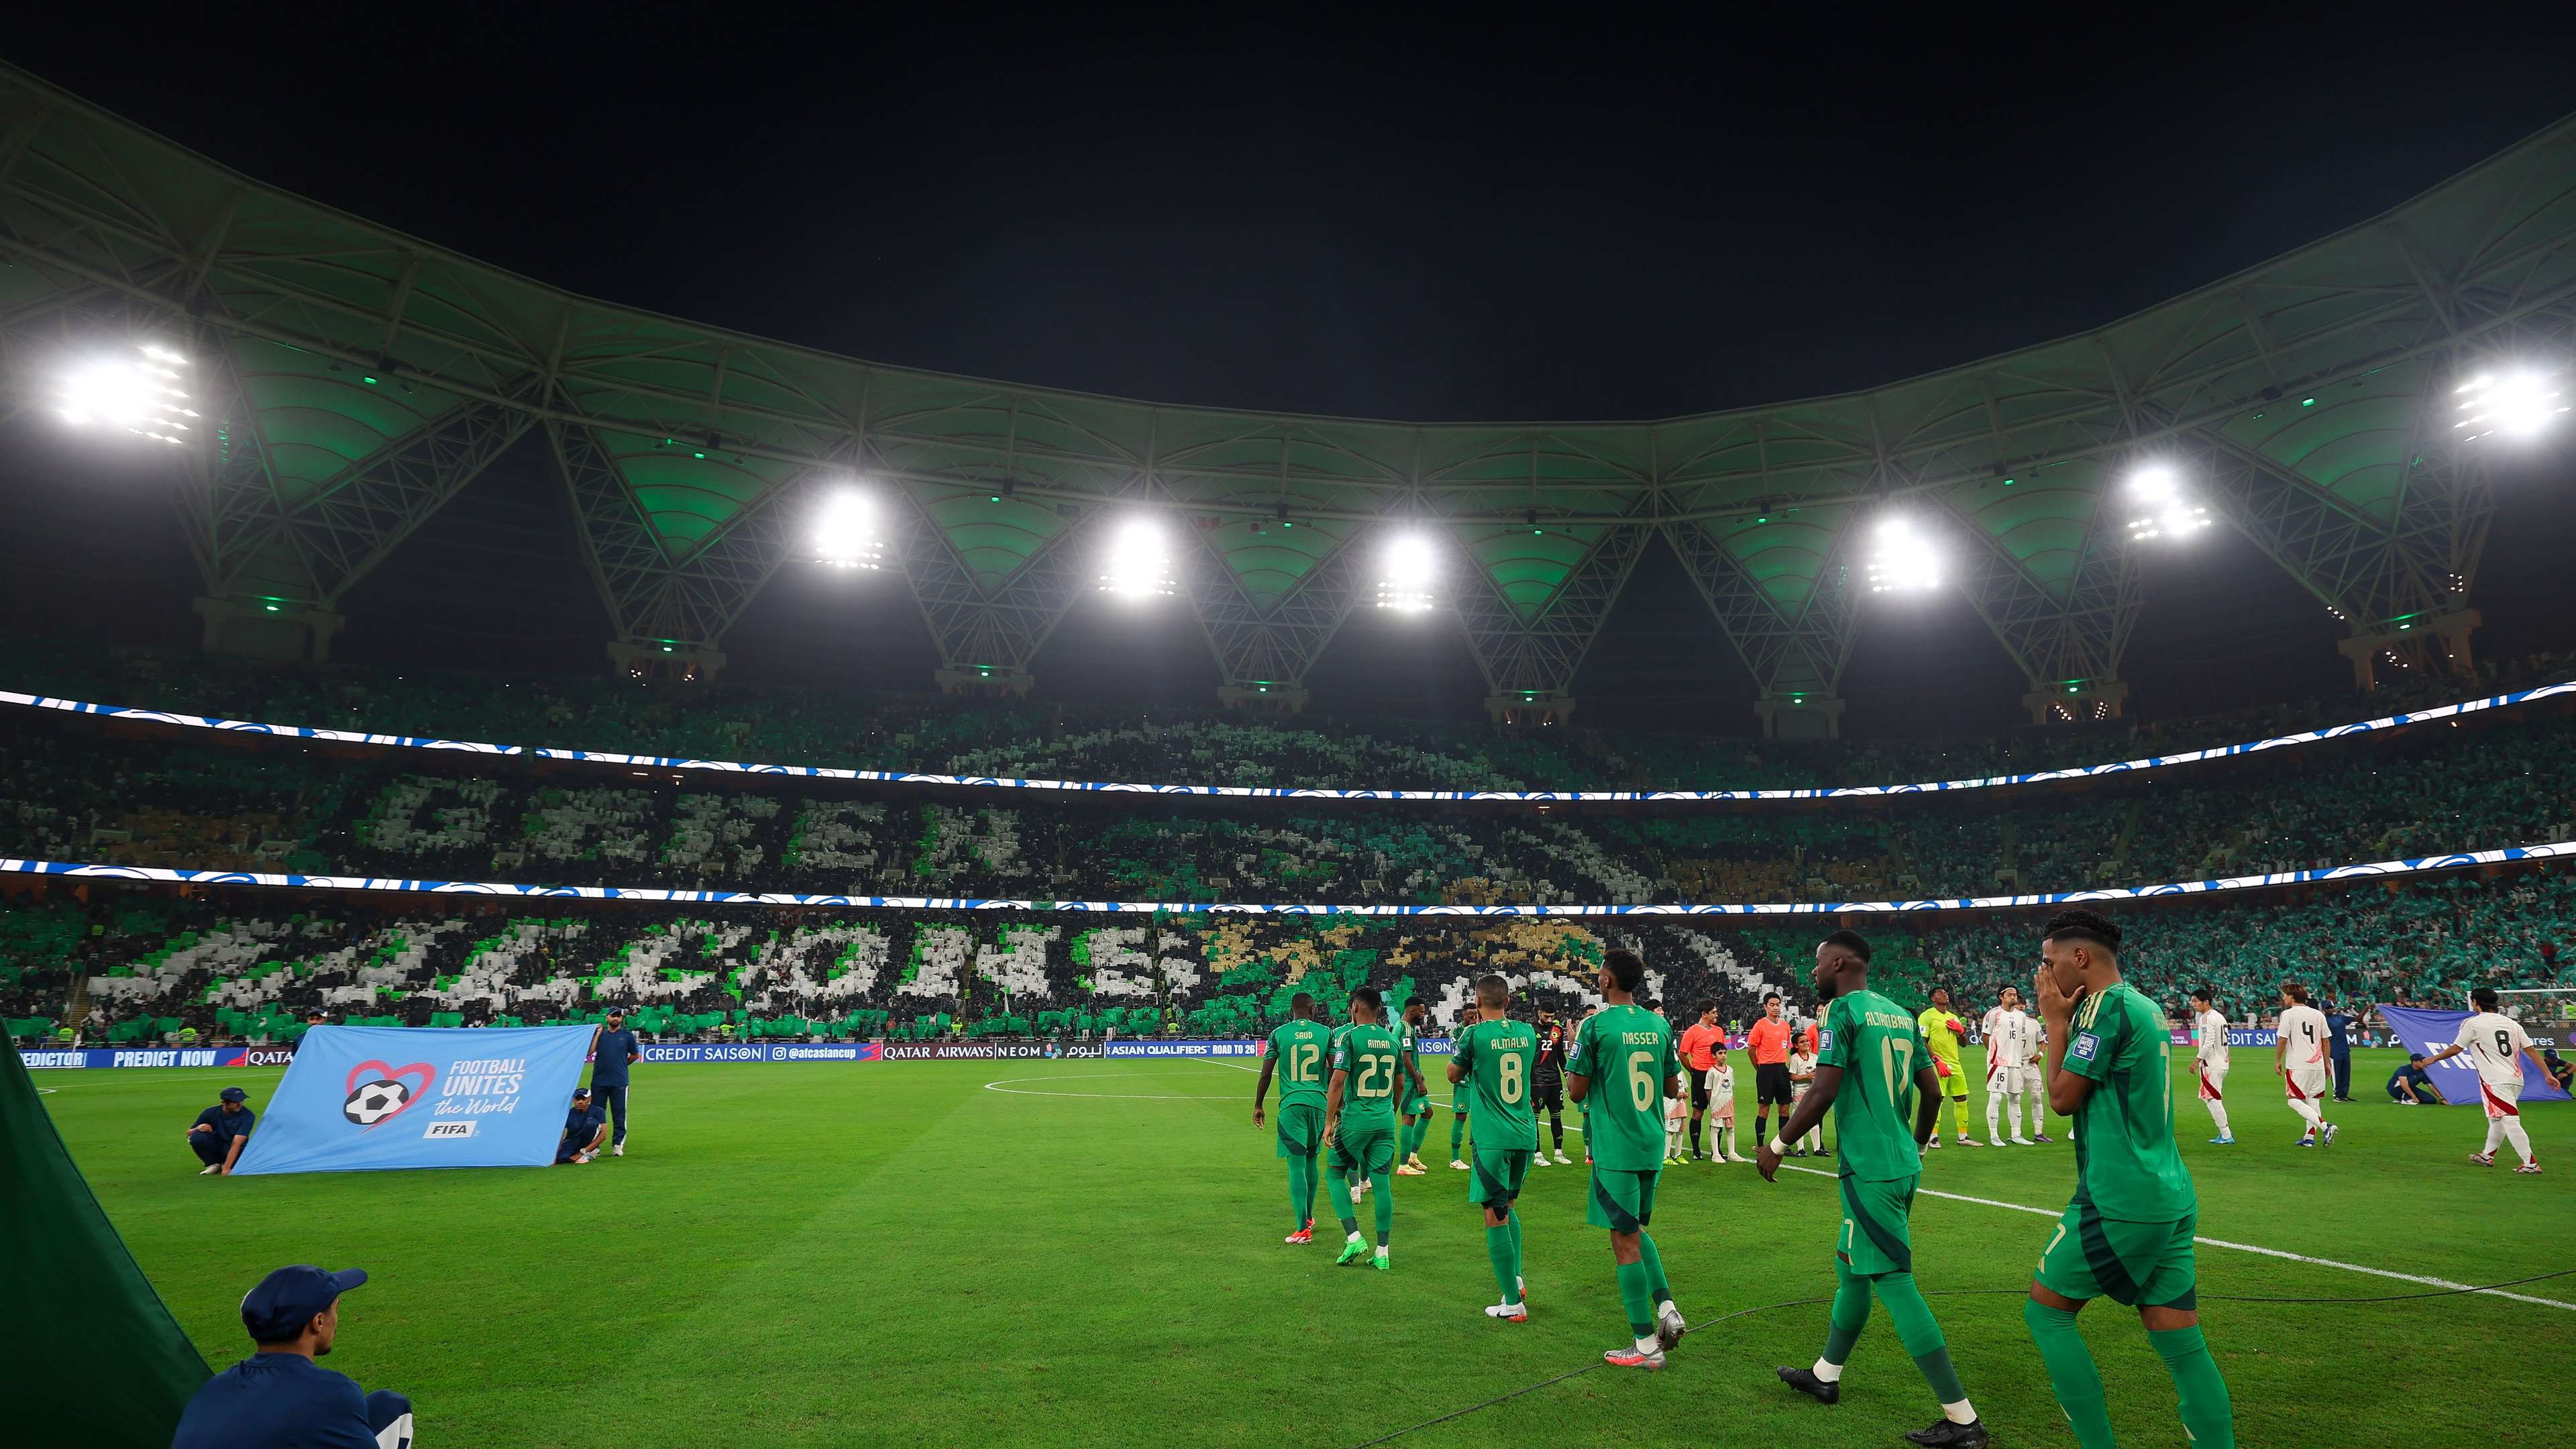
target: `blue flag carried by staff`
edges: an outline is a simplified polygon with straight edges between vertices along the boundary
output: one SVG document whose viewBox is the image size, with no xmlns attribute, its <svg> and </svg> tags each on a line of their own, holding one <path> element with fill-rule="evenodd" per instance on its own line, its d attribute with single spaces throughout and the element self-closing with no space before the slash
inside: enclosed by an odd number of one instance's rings
<svg viewBox="0 0 2576 1449">
<path fill-rule="evenodd" d="M 2411 1053 L 2429 1055 L 2455 1043 L 2461 1023 L 2472 1014 L 2464 1011 L 2405 1008 L 2383 1004 L 2377 1008 L 2401 1046 Z M 2481 1100 L 2478 1072 L 2464 1054 L 2430 1067 L 2428 1074 L 2450 1105 L 2478 1105 Z M 2520 1100 L 2524 1102 L 2569 1100 L 2569 1094 L 2538 1073 L 2526 1059 L 2518 1062 L 2523 1078 Z"/>
<path fill-rule="evenodd" d="M 234 1170 L 236 1175 L 451 1167 L 550 1166 L 570 1096 L 578 1082 L 594 1029 L 586 1024 L 548 1027 L 479 1029 L 318 1026 L 308 1031 Z"/>
</svg>

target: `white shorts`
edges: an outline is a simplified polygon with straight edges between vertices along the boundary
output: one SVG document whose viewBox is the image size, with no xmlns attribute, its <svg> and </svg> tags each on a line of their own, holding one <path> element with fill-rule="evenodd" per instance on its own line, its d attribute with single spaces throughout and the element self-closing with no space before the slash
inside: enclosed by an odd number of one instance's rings
<svg viewBox="0 0 2576 1449">
<path fill-rule="evenodd" d="M 2521 1083 L 2502 1087 L 2488 1083 L 2481 1079 L 2481 1100 L 2489 1119 L 2510 1119 L 2519 1117 L 2518 1101 Z"/>
<path fill-rule="evenodd" d="M 2040 1091 L 2040 1069 L 2035 1064 L 2004 1068 L 1997 1076 L 1990 1090 L 2012 1096 L 2032 1095 Z"/>
<path fill-rule="evenodd" d="M 2200 1099 L 2207 1101 L 2223 1101 L 2222 1086 L 2228 1070 L 2226 1066 L 2200 1062 L 2197 1066 Z"/>
<path fill-rule="evenodd" d="M 2330 1096 L 2328 1074 L 2322 1069 L 2294 1069 L 2285 1075 L 2288 1097 L 2297 1100 L 2322 1100 Z"/>
</svg>

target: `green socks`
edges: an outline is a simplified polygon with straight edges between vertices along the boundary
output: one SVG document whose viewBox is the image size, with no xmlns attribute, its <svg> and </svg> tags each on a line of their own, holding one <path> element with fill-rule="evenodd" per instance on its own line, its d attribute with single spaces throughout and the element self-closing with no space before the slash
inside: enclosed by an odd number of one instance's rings
<svg viewBox="0 0 2576 1449">
<path fill-rule="evenodd" d="M 1489 1258 L 1504 1303 L 1513 1304 L 1521 1302 L 1518 1244 L 1513 1224 L 1486 1227 L 1486 1235 Z"/>
<path fill-rule="evenodd" d="M 1327 1191 L 1335 1209 L 1335 1214 L 1345 1232 L 1355 1232 L 1357 1228 L 1356 1212 L 1351 1199 L 1349 1183 L 1336 1162 L 1328 1162 L 1325 1168 L 1325 1180 Z"/>
<path fill-rule="evenodd" d="M 1519 1218 L 1515 1207 L 1510 1213 L 1508 1223 L 1516 1274 L 1522 1259 L 1522 1222 Z"/>
<path fill-rule="evenodd" d="M 1967 1397 L 1946 1349 L 1945 1337 L 1909 1271 L 1879 1275 L 1872 1281 L 1876 1292 L 1885 1305 L 1901 1343 L 1944 1406 L 1960 1403 Z"/>
<path fill-rule="evenodd" d="M 1821 1358 L 1827 1363 L 1839 1366 L 1848 1362 L 1852 1350 L 1869 1317 L 1871 1289 L 1868 1280 L 1852 1272 L 1849 1265 L 1836 1260 L 1838 1284 L 1829 1312 L 1829 1330 Z"/>
<path fill-rule="evenodd" d="M 2079 1449 L 2114 1449 L 2115 1442 L 2107 1414 L 2104 1390 L 2094 1361 L 2076 1326 L 2076 1313 L 2044 1305 L 2036 1299 L 2025 1299 L 2024 1316 L 2049 1375 L 2055 1395 L 2069 1421 Z M 2233 1444 L 2230 1435 L 2219 1444 Z"/>
<path fill-rule="evenodd" d="M 1292 1232 L 1303 1230 L 1311 1208 L 1313 1163 L 1311 1159 L 1291 1156 L 1288 1160 L 1289 1196 L 1292 1212 Z"/>
<path fill-rule="evenodd" d="M 1462 1160 L 1461 1151 L 1467 1120 L 1463 1114 L 1453 1114 L 1451 1141 L 1452 1161 Z"/>
<path fill-rule="evenodd" d="M 1371 1178 L 1376 1235 L 1376 1245 L 1382 1248 L 1388 1245 L 1392 1222 L 1391 1175 L 1372 1173 Z"/>
<path fill-rule="evenodd" d="M 2233 1449 L 2232 1405 L 2229 1390 L 2207 1347 L 2201 1328 L 2196 1327 L 2148 1332 L 2149 1342 L 2164 1361 L 2178 1391 L 2181 1421 L 2195 1449 Z"/>
<path fill-rule="evenodd" d="M 1661 1264 L 1659 1254 L 1651 1234 L 1640 1231 L 1641 1266 L 1646 1270 L 1650 1307 L 1672 1300 L 1672 1294 Z"/>
<path fill-rule="evenodd" d="M 1318 1158 L 1310 1156 L 1304 1160 L 1304 1186 L 1299 1221 L 1301 1227 L 1314 1217 L 1314 1201 L 1319 1173 Z"/>
<path fill-rule="evenodd" d="M 1637 1263 L 1617 1265 L 1617 1276 L 1621 1298 L 1633 1335 L 1641 1341 L 1656 1334 L 1655 1299 L 1651 1296 L 1649 1275 L 1643 1260 Z"/>
</svg>

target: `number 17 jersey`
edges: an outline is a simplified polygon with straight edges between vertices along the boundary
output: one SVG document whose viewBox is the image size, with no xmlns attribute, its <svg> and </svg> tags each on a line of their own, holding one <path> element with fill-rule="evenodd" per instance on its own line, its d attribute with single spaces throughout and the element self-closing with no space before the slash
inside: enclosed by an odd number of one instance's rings
<svg viewBox="0 0 2576 1449">
<path fill-rule="evenodd" d="M 1920 1153 L 1913 1130 L 1916 1100 L 1914 1074 L 1929 1054 L 1920 1022 L 1890 999 L 1869 989 L 1834 998 L 1826 1011 L 1818 1045 L 1818 1064 L 1842 1069 L 1833 1107 L 1842 1175 L 1870 1182 L 1915 1177 L 1921 1172 Z"/>
</svg>

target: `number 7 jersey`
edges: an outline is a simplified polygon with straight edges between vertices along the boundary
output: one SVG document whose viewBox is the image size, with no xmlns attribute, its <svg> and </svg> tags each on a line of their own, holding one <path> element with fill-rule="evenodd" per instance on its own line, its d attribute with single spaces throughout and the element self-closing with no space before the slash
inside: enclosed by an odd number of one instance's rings
<svg viewBox="0 0 2576 1449">
<path fill-rule="evenodd" d="M 1875 990 L 1863 990 L 1834 998 L 1826 1011 L 1818 1045 L 1818 1064 L 1843 1070 L 1833 1106 L 1843 1176 L 1878 1182 L 1919 1175 L 1922 1163 L 1913 1128 L 1916 1099 L 1914 1072 L 1928 1060 L 1928 1050 L 1918 1019 Z"/>
<path fill-rule="evenodd" d="M 1663 1082 L 1680 1071 L 1670 1024 L 1662 1017 L 1632 1004 L 1609 1005 L 1582 1022 L 1566 1070 L 1590 1080 L 1583 1106 L 1591 1151 L 1596 1166 L 1623 1171 L 1656 1171 L 1663 1165 L 1668 1143 L 1663 1107 Z"/>
</svg>

